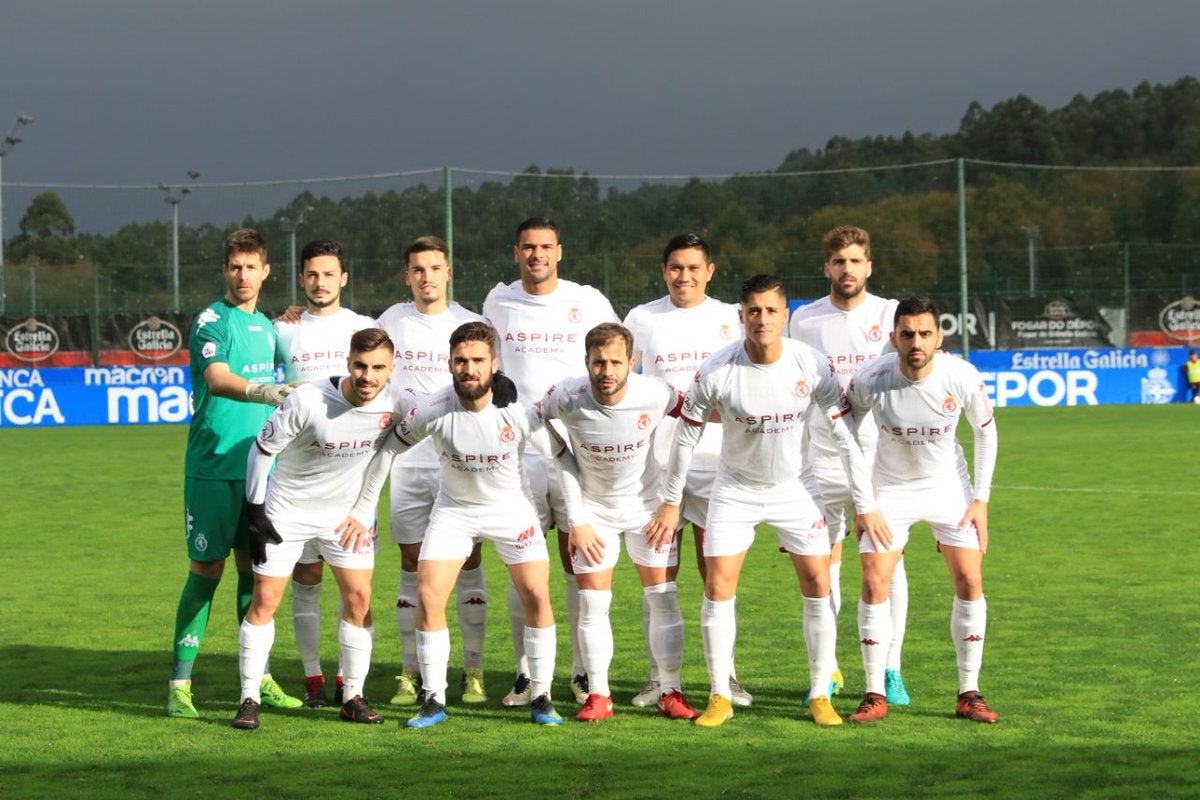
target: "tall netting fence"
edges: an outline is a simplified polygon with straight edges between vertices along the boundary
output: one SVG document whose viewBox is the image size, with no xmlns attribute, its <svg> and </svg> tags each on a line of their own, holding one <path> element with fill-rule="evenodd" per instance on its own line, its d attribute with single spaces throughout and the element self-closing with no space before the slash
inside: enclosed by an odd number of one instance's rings
<svg viewBox="0 0 1200 800">
<path fill-rule="evenodd" d="M 561 276 L 602 289 L 619 312 L 663 294 L 662 245 L 679 232 L 696 232 L 710 242 L 718 268 L 710 294 L 736 301 L 741 280 L 760 271 L 779 274 L 795 298 L 815 298 L 827 292 L 820 238 L 836 224 L 859 224 L 873 234 L 873 292 L 887 296 L 930 294 L 954 314 L 968 307 L 971 348 L 1014 346 L 1014 330 L 1032 331 L 1035 323 L 1007 323 L 1024 318 L 1052 319 L 1086 308 L 1112 346 L 1125 345 L 1156 326 L 1168 305 L 1183 309 L 1185 333 L 1200 273 L 1200 168 L 1067 168 L 946 160 L 919 164 L 832 171 L 711 176 L 602 176 L 533 168 L 521 173 L 460 169 L 434 169 L 343 178 L 207 184 L 202 176 L 166 186 L 45 186 L 7 183 L 3 186 L 5 251 L 3 317 L 195 311 L 223 291 L 218 271 L 224 234 L 237 227 L 257 227 L 267 237 L 273 270 L 259 305 L 272 314 L 297 299 L 292 253 L 312 238 L 339 238 L 347 250 L 352 277 L 343 304 L 371 314 L 410 296 L 402 277 L 402 252 L 411 238 L 433 232 L 453 245 L 455 299 L 476 310 L 493 284 L 518 277 L 512 251 L 516 223 L 532 215 L 549 216 L 559 225 L 565 250 Z M 74 223 L 70 230 L 26 219 L 48 192 L 56 195 Z M 1039 346 L 1036 336 L 1017 345 Z"/>
</svg>

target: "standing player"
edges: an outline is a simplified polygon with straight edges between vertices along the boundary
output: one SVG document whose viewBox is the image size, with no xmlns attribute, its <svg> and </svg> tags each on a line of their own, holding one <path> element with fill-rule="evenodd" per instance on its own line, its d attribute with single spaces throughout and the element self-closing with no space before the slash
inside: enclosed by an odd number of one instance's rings
<svg viewBox="0 0 1200 800">
<path fill-rule="evenodd" d="M 718 411 L 723 422 L 723 439 L 718 473 L 710 505 L 704 548 L 707 567 L 701 623 L 711 687 L 710 705 L 695 723 L 709 728 L 721 725 L 733 716 L 728 680 L 736 636 L 736 591 L 741 568 L 759 522 L 775 526 L 781 546 L 790 553 L 803 595 L 803 629 L 807 648 L 811 691 L 807 707 L 817 725 L 842 724 L 825 691 L 833 668 L 836 623 L 829 600 L 829 539 L 824 517 L 799 481 L 805 420 L 819 411 L 830 417 L 846 470 L 851 474 L 859 509 L 865 511 L 870 489 L 865 464 L 842 417 L 845 410 L 839 386 L 817 353 L 805 344 L 782 337 L 787 323 L 787 301 L 778 277 L 757 274 L 743 284 L 740 313 L 745 338 L 706 358 L 688 394 L 678 435 L 671 454 L 664 501 L 648 528 L 650 544 L 669 540 L 676 528 L 691 453 L 711 412 Z M 864 524 L 873 536 L 888 537 L 877 514 L 865 514 Z"/>
<path fill-rule="evenodd" d="M 296 563 L 313 542 L 333 573 L 341 591 L 340 652 L 346 700 L 339 714 L 344 721 L 382 724 L 383 718 L 371 710 L 362 696 L 371 656 L 373 633 L 370 605 L 375 546 L 372 530 L 344 535 L 338 530 L 355 501 L 376 444 L 391 428 L 393 403 L 387 384 L 393 370 L 394 346 L 384 330 L 369 327 L 354 334 L 349 343 L 348 376 L 303 384 L 264 424 L 247 459 L 246 504 L 255 574 L 254 597 L 240 629 L 241 704 L 232 724 L 235 728 L 252 729 L 259 727 L 259 683 L 275 634 L 274 616 Z"/>
<path fill-rule="evenodd" d="M 247 529 L 242 507 L 247 454 L 254 437 L 273 407 L 280 405 L 292 387 L 274 384 L 274 336 L 269 319 L 257 310 L 258 295 L 270 271 L 264 238 L 256 231 L 247 229 L 232 232 L 226 240 L 222 273 L 226 287 L 225 296 L 198 313 L 190 329 L 189 342 L 194 411 L 189 430 L 185 461 L 184 520 L 190 567 L 177 608 L 173 643 L 174 665 L 169 685 L 168 716 L 197 719 L 191 688 L 193 667 L 205 633 L 212 603 L 229 551 L 234 549 L 237 572 L 237 608 L 239 623 L 250 603 L 254 581 L 247 547 Z M 301 700 L 286 695 L 266 670 L 260 690 L 264 703 L 289 708 L 300 707 Z"/>
<path fill-rule="evenodd" d="M 598 323 L 618 321 L 609 301 L 598 290 L 558 277 L 558 266 L 564 253 L 556 224 L 544 217 L 533 217 L 522 222 L 517 228 L 514 258 L 520 269 L 520 280 L 507 284 L 497 284 L 486 297 L 482 314 L 498 332 L 500 364 L 516 385 L 521 396 L 538 400 L 556 380 L 584 373 L 584 334 Z M 544 531 L 565 522 L 565 508 L 552 473 L 554 467 L 535 453 L 527 453 L 524 465 Z M 577 626 L 579 611 L 578 585 L 572 571 L 566 531 L 558 530 L 559 553 L 566 584 L 566 598 L 572 645 L 571 688 L 578 703 L 585 703 L 589 691 L 579 655 Z M 503 699 L 504 705 L 523 705 L 531 701 L 527 666 L 521 650 L 521 607 L 511 589 L 508 600 L 514 647 L 517 653 L 517 674 L 512 691 Z"/>
<path fill-rule="evenodd" d="M 442 468 L 442 480 L 418 560 L 417 652 L 425 698 L 419 713 L 408 722 L 408 727 L 425 728 L 446 721 L 447 673 L 450 645 L 445 606 L 460 569 L 478 539 L 491 539 L 507 567 L 524 609 L 523 633 L 533 699 L 530 704 L 531 721 L 544 725 L 562 724 L 549 696 L 556 651 L 556 631 L 548 587 L 549 555 L 523 473 L 519 456 L 528 443 L 540 448 L 547 457 L 571 457 L 561 439 L 552 444 L 538 412 L 528 400 L 500 403 L 493 390 L 497 367 L 495 330 L 484 322 L 468 322 L 456 329 L 450 337 L 450 368 L 453 384 L 415 401 L 387 438 L 372 465 L 351 518 L 347 520 L 348 530 L 363 529 L 362 520 L 370 518 L 391 458 L 425 438 L 433 438 Z"/>
<path fill-rule="evenodd" d="M 274 322 L 277 340 L 276 359 L 283 365 L 285 382 L 294 386 L 310 381 L 343 375 L 353 333 L 375 326 L 374 320 L 340 306 L 341 293 L 349 279 L 341 243 L 331 240 L 315 240 L 305 244 L 300 253 L 301 269 L 299 282 L 305 293 L 307 304 L 297 320 L 279 319 Z M 304 668 L 305 704 L 311 707 L 324 707 L 328 702 L 319 651 L 321 630 L 320 594 L 323 570 L 315 538 L 301 555 L 293 573 L 292 596 L 296 645 Z M 339 671 L 335 702 L 341 703 L 342 677 Z"/>
<path fill-rule="evenodd" d="M 413 301 L 394 304 L 377 321 L 399 344 L 391 385 L 412 395 L 426 395 L 450 384 L 446 343 L 454 329 L 468 321 L 482 321 L 482 317 L 449 300 L 449 286 L 453 276 L 447 243 L 434 235 L 416 238 L 405 251 L 405 281 L 412 293 Z M 401 552 L 401 567 L 395 611 L 404 660 L 396 692 L 390 702 L 395 705 L 412 705 L 418 701 L 419 666 L 417 662 L 416 625 L 418 610 L 417 571 L 420 550 L 440 484 L 439 458 L 431 440 L 422 442 L 393 461 L 390 486 L 391 533 Z M 462 700 L 467 703 L 481 703 L 487 700 L 483 677 L 483 653 L 489 597 L 480 558 L 481 543 L 476 544 L 459 574 L 456 585 L 456 602 L 463 644 Z"/>
<path fill-rule="evenodd" d="M 567 430 L 576 455 L 577 475 L 565 467 L 561 472 L 564 496 L 584 514 L 569 521 L 570 552 L 580 589 L 579 641 L 591 691 L 577 717 L 580 721 L 600 721 L 614 714 L 607 678 L 614 647 L 609 611 L 611 605 L 613 570 L 620 554 L 622 534 L 643 586 L 643 600 L 650 608 L 648 624 L 650 651 L 662 689 L 656 702 L 661 713 L 675 719 L 694 719 L 697 715 L 681 690 L 680 672 L 683 659 L 684 626 L 672 573 L 678 569 L 678 543 L 676 538 L 656 548 L 648 546 L 644 530 L 659 502 L 660 471 L 652 453 L 653 432 L 665 417 L 678 417 L 684 395 L 660 380 L 630 373 L 634 343 L 630 331 L 614 323 L 603 323 L 590 330 L 585 339 L 587 375 L 555 383 L 541 403 L 546 420 L 558 419 Z"/>
<path fill-rule="evenodd" d="M 688 233 L 671 238 L 663 252 L 662 273 L 668 295 L 630 310 L 624 323 L 634 337 L 634 367 L 643 374 L 661 378 L 681 392 L 687 392 L 703 359 L 740 338 L 741 330 L 737 307 L 708 296 L 706 290 L 716 270 L 707 243 L 699 236 Z M 709 422 L 696 446 L 683 495 L 681 519 L 692 523 L 696 550 L 696 561 L 702 581 L 705 575 L 703 543 L 709 501 L 716 473 L 721 443 L 721 423 Z M 661 467 L 665 468 L 678 419 L 668 418 L 660 425 L 655 437 L 655 454 Z M 635 706 L 646 706 L 656 703 L 663 692 L 652 654 L 650 679 L 632 701 Z M 741 685 L 733 671 L 729 684 L 734 705 L 749 706 L 753 698 Z M 648 621 L 650 610 L 644 601 L 643 619 Z M 678 566 L 672 568 L 668 579 L 674 582 Z M 646 632 L 648 653 L 650 653 L 648 628 Z"/>
<path fill-rule="evenodd" d="M 888 607 L 889 580 L 915 522 L 928 521 L 953 580 L 955 593 L 951 616 L 951 629 L 957 655 L 959 682 L 956 716 L 987 723 L 998 722 L 999 714 L 989 709 L 978 689 L 986 626 L 986 604 L 982 584 L 982 560 L 988 545 L 987 505 L 997 452 L 997 433 L 992 411 L 979 372 L 966 361 L 938 351 L 942 341 L 938 310 L 930 299 L 913 297 L 901 301 L 896 308 L 891 342 L 897 352 L 884 355 L 859 371 L 850 385 L 849 398 L 856 420 L 872 411 L 879 435 L 873 470 L 875 498 L 894 535 L 889 546 L 864 538 L 858 542 L 864 578 L 857 622 L 866 678 L 866 693 L 851 722 L 874 722 L 887 716 L 884 643 L 891 641 L 892 616 Z M 974 432 L 974 488 L 954 430 L 964 414 Z"/>
<path fill-rule="evenodd" d="M 875 296 L 865 289 L 872 270 L 870 234 L 860 227 L 842 226 L 832 229 L 824 236 L 824 274 L 830 282 L 830 295 L 796 309 L 790 321 L 790 335 L 828 356 L 830 366 L 844 390 L 859 368 L 891 349 L 890 340 L 896 301 Z M 835 616 L 840 614 L 842 603 L 840 578 L 844 540 L 854 521 L 854 508 L 849 485 L 828 425 L 819 415 L 812 420 L 806 463 L 814 497 L 825 512 L 831 539 L 830 594 Z M 911 702 L 901 675 L 901 653 L 906 625 L 908 601 L 907 578 L 902 555 L 896 566 L 890 589 L 893 631 L 885 677 L 887 702 L 904 706 Z M 869 464 L 877 434 L 870 422 L 858 426 L 859 443 Z M 836 694 L 844 684 L 841 671 L 835 667 L 829 693 Z"/>
</svg>

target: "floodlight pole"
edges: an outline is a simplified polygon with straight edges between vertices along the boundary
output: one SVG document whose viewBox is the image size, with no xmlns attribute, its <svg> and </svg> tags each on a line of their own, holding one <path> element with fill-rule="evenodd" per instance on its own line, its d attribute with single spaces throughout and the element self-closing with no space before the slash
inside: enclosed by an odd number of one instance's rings
<svg viewBox="0 0 1200 800">
<path fill-rule="evenodd" d="M 179 206 L 184 196 L 191 192 L 191 188 L 187 186 L 170 186 L 160 183 L 159 188 L 166 193 L 164 201 L 172 207 L 172 311 L 178 314 L 180 310 L 180 275 L 179 252 Z M 190 170 L 187 174 L 189 179 L 193 181 L 201 175 L 198 171 Z"/>
<path fill-rule="evenodd" d="M 30 114 L 18 114 L 9 132 L 0 143 L 0 317 L 6 313 L 6 295 L 4 261 L 3 208 L 3 180 L 2 175 L 3 159 L 14 146 L 22 141 L 16 134 L 20 128 L 33 123 L 34 119 Z"/>
<path fill-rule="evenodd" d="M 1040 236 L 1040 229 L 1035 226 L 1021 226 L 1020 230 L 1025 233 L 1028 238 L 1029 291 L 1032 296 L 1036 291 L 1036 243 Z"/>
<path fill-rule="evenodd" d="M 281 226 L 289 235 L 289 296 L 291 305 L 297 305 L 297 262 L 296 235 L 299 228 L 305 220 L 306 214 L 314 210 L 314 206 L 306 206 L 301 211 L 297 218 L 293 220 L 286 217 L 281 218 Z"/>
</svg>

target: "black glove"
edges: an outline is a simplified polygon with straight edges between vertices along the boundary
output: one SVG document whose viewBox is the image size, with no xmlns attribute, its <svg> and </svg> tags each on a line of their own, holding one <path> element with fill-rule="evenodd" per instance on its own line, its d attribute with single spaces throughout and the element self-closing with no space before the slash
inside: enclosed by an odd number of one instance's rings
<svg viewBox="0 0 1200 800">
<path fill-rule="evenodd" d="M 496 371 L 492 377 L 492 404 L 498 408 L 504 408 L 516 400 L 518 395 L 516 384 L 501 371 Z"/>
<path fill-rule="evenodd" d="M 279 544 L 283 541 L 265 512 L 265 504 L 256 504 L 245 500 L 244 505 L 244 513 L 248 522 L 249 544 L 249 551 L 253 565 L 266 563 L 266 547 L 267 543 Z"/>
</svg>

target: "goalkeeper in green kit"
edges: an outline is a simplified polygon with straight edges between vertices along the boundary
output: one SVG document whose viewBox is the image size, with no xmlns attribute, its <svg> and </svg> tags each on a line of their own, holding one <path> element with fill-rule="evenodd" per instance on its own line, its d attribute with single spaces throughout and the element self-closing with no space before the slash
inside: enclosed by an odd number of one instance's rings
<svg viewBox="0 0 1200 800">
<path fill-rule="evenodd" d="M 270 271 L 264 238 L 255 230 L 237 230 L 226 239 L 222 274 L 227 289 L 224 296 L 201 311 L 192 323 L 189 338 L 193 409 L 185 457 L 184 522 L 190 567 L 177 607 L 173 644 L 174 664 L 169 686 L 168 717 L 198 718 L 191 691 L 192 669 L 206 629 L 213 598 L 231 548 L 234 552 L 237 574 L 237 617 L 239 624 L 251 601 L 254 580 L 249 556 L 246 523 L 242 513 L 248 451 L 273 407 L 280 405 L 292 387 L 274 383 L 275 339 L 272 322 L 257 309 L 258 296 Z M 267 669 L 260 688 L 264 704 L 287 708 L 301 707 L 302 700 L 284 694 Z"/>
</svg>

